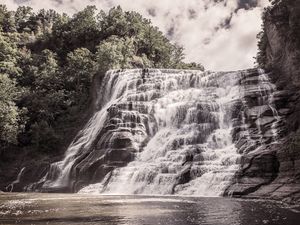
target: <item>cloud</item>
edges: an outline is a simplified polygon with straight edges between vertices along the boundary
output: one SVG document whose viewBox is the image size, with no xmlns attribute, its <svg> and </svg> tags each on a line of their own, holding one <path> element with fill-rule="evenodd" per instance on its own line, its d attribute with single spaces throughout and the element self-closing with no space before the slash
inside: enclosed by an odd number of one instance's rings
<svg viewBox="0 0 300 225">
<path fill-rule="evenodd" d="M 256 54 L 257 49 L 256 44 L 256 34 L 260 31 L 261 23 L 261 14 L 263 7 L 268 6 L 268 0 L 190 0 L 186 1 L 178 0 L 161 0 L 159 1 L 147 0 L 50 0 L 0 0 L 0 3 L 7 4 L 10 9 L 15 9 L 18 4 L 30 6 L 35 9 L 46 8 L 52 8 L 60 12 L 65 12 L 72 14 L 82 9 L 87 5 L 95 5 L 100 9 L 107 10 L 113 6 L 120 5 L 126 10 L 134 10 L 151 19 L 154 25 L 158 26 L 172 41 L 184 46 L 187 61 L 195 61 L 201 63 L 209 70 L 232 70 L 243 69 L 253 67 L 254 63 L 253 58 Z"/>
<path fill-rule="evenodd" d="M 18 5 L 15 1 L 9 0 L 0 0 L 0 4 L 5 4 L 7 7 L 8 8 L 12 10 L 16 9 Z"/>
</svg>

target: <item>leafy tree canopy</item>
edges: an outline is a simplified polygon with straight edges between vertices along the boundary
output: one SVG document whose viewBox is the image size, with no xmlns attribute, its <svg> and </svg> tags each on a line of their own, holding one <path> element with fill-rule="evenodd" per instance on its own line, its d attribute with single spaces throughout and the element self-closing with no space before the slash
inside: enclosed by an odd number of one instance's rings
<svg viewBox="0 0 300 225">
<path fill-rule="evenodd" d="M 60 14 L 52 10 L 41 10 L 35 13 L 31 7 L 20 6 L 16 11 L 9 11 L 5 5 L 0 5 L 0 147 L 6 145 L 17 144 L 21 147 L 27 147 L 43 152 L 52 152 L 64 144 L 67 134 L 78 126 L 76 122 L 79 116 L 85 113 L 90 101 L 92 81 L 95 75 L 100 76 L 110 69 L 141 68 L 147 67 L 189 69 L 204 69 L 202 65 L 194 63 L 184 63 L 183 48 L 170 42 L 157 27 L 153 26 L 150 20 L 143 18 L 139 13 L 123 11 L 120 6 L 112 8 L 108 12 L 100 11 L 98 14 L 95 6 L 89 6 L 70 17 L 65 14 Z"/>
</svg>

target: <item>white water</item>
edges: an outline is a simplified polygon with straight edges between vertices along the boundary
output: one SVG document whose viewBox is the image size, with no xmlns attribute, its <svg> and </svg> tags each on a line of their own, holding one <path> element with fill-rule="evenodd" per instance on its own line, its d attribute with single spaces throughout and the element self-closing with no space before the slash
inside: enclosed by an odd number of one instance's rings
<svg viewBox="0 0 300 225">
<path fill-rule="evenodd" d="M 277 127 L 278 125 L 282 120 L 281 116 L 279 116 L 279 113 L 278 113 L 274 104 L 274 94 L 276 90 L 276 88 L 275 84 L 271 83 L 269 78 L 267 74 L 265 74 L 263 70 L 259 70 L 260 74 L 260 76 L 259 77 L 261 82 L 265 87 L 263 91 L 266 93 L 264 93 L 267 97 L 266 101 L 268 105 L 272 112 L 272 116 L 275 120 L 271 123 L 271 128 L 272 136 L 275 142 L 277 143 L 278 141 L 278 131 Z"/>
<path fill-rule="evenodd" d="M 100 108 L 76 137 L 67 150 L 63 161 L 52 164 L 49 173 L 39 181 L 47 188 L 73 187 L 74 182 L 94 174 L 82 172 L 99 159 L 108 164 L 116 161 L 104 160 L 105 154 L 118 149 L 124 151 L 124 147 L 118 147 L 118 136 L 125 137 L 131 141 L 131 147 L 135 152 L 135 159 L 123 167 L 117 167 L 106 175 L 102 182 L 89 185 L 78 191 L 82 193 L 117 194 L 181 195 L 214 196 L 222 195 L 227 187 L 233 182 L 234 176 L 239 168 L 240 155 L 233 142 L 233 133 L 234 121 L 241 123 L 234 125 L 243 128 L 238 137 L 248 141 L 250 146 L 257 146 L 257 138 L 263 147 L 265 133 L 261 130 L 260 117 L 256 118 L 256 128 L 250 128 L 243 111 L 248 107 L 245 96 L 260 93 L 257 116 L 261 114 L 262 110 L 269 107 L 272 111 L 270 127 L 272 138 L 276 141 L 278 136 L 277 125 L 281 120 L 275 108 L 274 101 L 274 93 L 275 87 L 262 71 L 253 75 L 253 71 L 223 72 L 219 73 L 195 71 L 165 70 L 152 69 L 148 71 L 137 70 L 111 71 L 106 74 L 97 101 Z M 243 104 L 240 114 L 233 117 L 237 102 Z M 241 85 L 243 79 L 251 83 Z M 96 152 L 107 152 L 100 155 Z"/>
<path fill-rule="evenodd" d="M 142 152 L 138 153 L 135 160 L 123 168 L 116 169 L 104 179 L 102 183 L 90 185 L 79 192 L 83 193 L 124 194 L 168 194 L 191 195 L 214 196 L 221 195 L 238 168 L 237 162 L 240 156 L 237 152 L 232 140 L 231 134 L 232 124 L 228 116 L 233 104 L 240 97 L 238 81 L 239 73 L 204 73 L 195 71 L 167 73 L 162 74 L 159 70 L 148 78 L 147 84 L 152 86 L 156 79 L 164 83 L 163 88 L 160 92 L 161 96 L 147 102 L 152 110 L 158 129 Z M 178 181 L 185 171 L 190 171 L 192 181 L 186 183 Z M 137 96 L 141 94 L 137 86 L 130 91 Z M 193 155 L 194 159 L 187 160 L 188 155 Z M 124 95 L 120 97 L 125 99 L 129 97 Z M 196 82 L 191 85 L 191 78 Z"/>
<path fill-rule="evenodd" d="M 14 181 L 6 187 L 7 191 L 8 191 L 12 192 L 14 188 L 14 185 L 19 183 L 23 174 L 25 169 L 27 168 L 25 167 L 23 167 L 18 174 L 16 180 Z"/>
<path fill-rule="evenodd" d="M 97 100 L 102 104 L 102 109 L 95 113 L 94 115 L 80 132 L 75 139 L 70 145 L 66 151 L 64 160 L 56 163 L 52 164 L 49 172 L 40 180 L 42 181 L 46 180 L 43 186 L 49 188 L 53 188 L 57 187 L 68 186 L 70 181 L 70 175 L 72 167 L 74 164 L 77 157 L 82 154 L 89 150 L 94 141 L 104 125 L 104 123 L 107 118 L 107 109 L 119 99 L 117 98 L 124 95 L 128 90 L 129 83 L 127 83 L 128 77 L 135 73 L 131 73 L 133 72 L 122 73 L 122 77 L 118 77 L 121 75 L 118 73 L 114 73 L 114 71 L 109 71 L 104 79 L 103 84 L 101 88 L 102 92 L 98 94 L 101 97 Z M 52 173 L 56 175 L 56 177 L 51 177 Z"/>
</svg>

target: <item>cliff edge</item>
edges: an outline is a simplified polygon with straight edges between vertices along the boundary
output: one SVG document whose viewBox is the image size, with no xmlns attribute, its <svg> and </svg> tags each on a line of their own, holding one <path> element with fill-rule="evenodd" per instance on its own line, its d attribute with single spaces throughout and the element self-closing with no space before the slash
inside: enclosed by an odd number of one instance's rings
<svg viewBox="0 0 300 225">
<path fill-rule="evenodd" d="M 266 9 L 263 16 L 263 30 L 259 35 L 260 40 L 258 46 L 259 46 L 258 59 L 259 66 L 270 72 L 270 77 L 276 85 L 277 91 L 274 96 L 274 101 L 280 116 L 284 117 L 285 124 L 281 128 L 282 138 L 278 144 L 273 145 L 263 148 L 256 152 L 245 152 L 243 157 L 241 170 L 237 174 L 233 185 L 230 186 L 225 193 L 226 195 L 266 198 L 285 200 L 289 202 L 299 201 L 300 197 L 300 131 L 299 127 L 300 117 L 300 40 L 300 0 L 284 0 L 282 1 L 273 1 L 272 6 Z M 250 126 L 252 121 L 249 121 Z"/>
</svg>

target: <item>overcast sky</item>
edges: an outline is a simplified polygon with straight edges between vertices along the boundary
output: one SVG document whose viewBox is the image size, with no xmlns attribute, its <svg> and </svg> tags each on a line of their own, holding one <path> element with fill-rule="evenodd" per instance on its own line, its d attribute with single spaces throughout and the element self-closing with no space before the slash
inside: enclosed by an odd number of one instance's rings
<svg viewBox="0 0 300 225">
<path fill-rule="evenodd" d="M 257 48 L 256 34 L 260 31 L 261 25 L 261 14 L 263 7 L 268 6 L 268 0 L 0 0 L 0 4 L 6 4 L 9 9 L 14 9 L 19 5 L 28 5 L 35 9 L 46 8 L 51 8 L 61 12 L 66 12 L 72 14 L 82 9 L 87 5 L 96 5 L 98 9 L 102 9 L 107 10 L 113 6 L 120 5 L 126 10 L 134 10 L 139 12 L 146 17 L 151 19 L 155 25 L 159 27 L 173 42 L 176 42 L 185 48 L 186 61 L 193 61 L 201 63 L 209 70 L 232 70 L 243 69 L 253 67 L 254 63 L 253 57 L 256 55 Z"/>
</svg>

